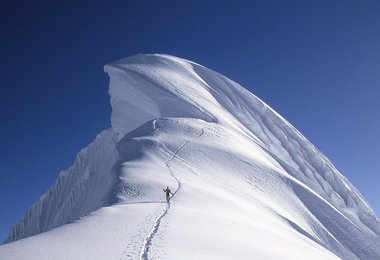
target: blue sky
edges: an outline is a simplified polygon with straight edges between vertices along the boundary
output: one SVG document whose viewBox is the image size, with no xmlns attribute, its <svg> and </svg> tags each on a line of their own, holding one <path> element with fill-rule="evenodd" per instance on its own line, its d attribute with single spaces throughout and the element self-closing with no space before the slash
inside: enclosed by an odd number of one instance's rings
<svg viewBox="0 0 380 260">
<path fill-rule="evenodd" d="M 306 137 L 330 158 L 335 165 L 363 194 L 379 215 L 380 211 L 380 133 L 380 2 L 375 0 L 352 1 L 348 0 L 282 1 L 265 0 L 259 1 L 94 1 L 3 1 L 0 10 L 1 92 L 0 113 L 2 121 L 0 131 L 1 149 L 0 154 L 0 240 L 4 239 L 12 226 L 22 215 L 54 182 L 59 172 L 72 164 L 79 150 L 89 144 L 100 131 L 111 126 L 107 76 L 103 71 L 103 65 L 117 59 L 139 53 L 166 53 L 192 60 L 219 72 L 243 85 L 270 105 L 302 132 Z"/>
</svg>

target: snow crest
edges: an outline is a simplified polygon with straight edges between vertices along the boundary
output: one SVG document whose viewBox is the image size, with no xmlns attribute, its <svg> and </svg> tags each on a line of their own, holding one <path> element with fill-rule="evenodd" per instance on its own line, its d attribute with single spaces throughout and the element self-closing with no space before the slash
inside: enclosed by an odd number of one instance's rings
<svg viewBox="0 0 380 260">
<path fill-rule="evenodd" d="M 304 184 L 335 207 L 341 209 L 350 218 L 364 222 L 378 235 L 380 235 L 380 227 L 378 219 L 362 195 L 333 165 L 328 158 L 324 155 L 287 121 L 257 97 L 241 86 L 220 74 L 193 62 L 166 55 L 136 55 L 105 66 L 105 71 L 109 74 L 111 79 L 110 88 L 111 102 L 113 109 L 112 119 L 113 127 L 123 135 L 146 121 L 162 117 L 198 118 L 210 122 L 217 122 L 222 125 L 235 129 L 251 138 L 253 142 L 257 142 L 292 176 Z"/>
<path fill-rule="evenodd" d="M 111 256 L 128 259 L 132 258 L 199 259 L 252 259 L 256 258 L 311 259 L 380 259 L 380 221 L 362 195 L 334 166 L 328 159 L 288 122 L 261 100 L 241 86 L 220 74 L 193 62 L 167 55 L 152 55 L 137 55 L 106 65 L 104 70 L 110 75 L 111 117 L 112 128 L 99 135 L 93 143 L 79 154 L 73 166 L 68 171 L 61 173 L 55 185 L 33 206 L 13 229 L 7 241 L 13 241 L 58 227 L 105 206 L 110 206 L 109 210 L 97 210 L 96 219 L 118 219 L 122 216 L 129 219 L 125 229 L 112 231 L 103 237 L 115 237 L 114 243 L 97 251 L 98 258 Z M 24 242 L 19 241 L 0 247 L 0 255 L 16 257 L 9 252 L 20 244 L 33 252 L 34 239 L 48 247 L 56 248 L 42 236 L 34 236 Z M 162 200 L 162 187 L 180 187 L 168 206 Z M 51 230 L 51 237 L 67 234 L 69 228 Z M 63 245 L 53 252 L 60 251 L 62 258 L 69 257 Z M 79 235 L 97 232 L 81 228 L 77 231 Z M 271 245 L 283 243 L 283 249 L 273 250 Z M 83 218 L 84 223 L 94 223 L 94 218 Z M 114 253 L 116 249 L 124 248 L 121 257 Z M 132 216 L 144 216 L 145 221 Z M 76 256 L 85 254 L 79 250 Z M 40 258 L 50 257 L 36 254 Z"/>
</svg>

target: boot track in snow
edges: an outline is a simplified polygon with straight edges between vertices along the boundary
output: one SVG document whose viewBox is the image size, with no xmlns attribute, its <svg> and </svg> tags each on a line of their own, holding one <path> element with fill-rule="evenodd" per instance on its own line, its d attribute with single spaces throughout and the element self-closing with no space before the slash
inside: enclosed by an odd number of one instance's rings
<svg viewBox="0 0 380 260">
<path fill-rule="evenodd" d="M 140 260 L 148 260 L 148 255 L 151 244 L 154 237 L 157 232 L 163 218 L 168 212 L 170 208 L 170 201 L 177 193 L 180 189 L 181 187 L 181 183 L 177 177 L 174 174 L 169 164 L 172 160 L 174 160 L 179 151 L 185 146 L 192 141 L 200 137 L 204 134 L 204 131 L 205 127 L 201 129 L 201 133 L 195 137 L 185 142 L 175 151 L 170 159 L 165 162 L 166 165 L 169 170 L 170 174 L 177 182 L 177 188 L 170 199 L 169 200 L 166 207 L 156 219 L 154 223 L 153 227 L 149 233 L 146 237 L 140 253 Z"/>
</svg>

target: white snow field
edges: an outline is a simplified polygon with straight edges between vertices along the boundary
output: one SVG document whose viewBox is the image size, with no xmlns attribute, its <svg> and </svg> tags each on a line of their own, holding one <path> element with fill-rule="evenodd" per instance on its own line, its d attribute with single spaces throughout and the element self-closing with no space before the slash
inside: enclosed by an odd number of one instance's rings
<svg viewBox="0 0 380 260">
<path fill-rule="evenodd" d="M 238 84 L 219 74 L 193 62 L 167 55 L 136 55 L 105 66 L 105 71 L 109 74 L 112 111 L 112 128 L 104 131 L 86 148 L 79 153 L 73 166 L 60 174 L 56 182 L 26 213 L 19 223 L 14 226 L 5 244 L 0 246 L 0 259 L 210 259 L 380 259 L 380 220 L 357 189 L 337 170 L 329 160 L 288 122 L 258 98 Z M 173 193 L 170 203 L 166 203 L 163 188 L 170 187 Z"/>
</svg>

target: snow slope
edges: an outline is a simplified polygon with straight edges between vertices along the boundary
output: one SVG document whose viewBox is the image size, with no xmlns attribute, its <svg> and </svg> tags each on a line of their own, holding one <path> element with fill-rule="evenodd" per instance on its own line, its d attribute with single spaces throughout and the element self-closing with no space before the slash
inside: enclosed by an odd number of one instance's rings
<svg viewBox="0 0 380 260">
<path fill-rule="evenodd" d="M 0 259 L 340 259 L 380 259 L 380 221 L 358 190 L 342 175 L 338 172 L 330 161 L 289 123 L 254 95 L 236 83 L 221 75 L 198 64 L 168 55 L 136 55 L 105 66 L 105 71 L 109 74 L 112 111 L 112 128 L 101 133 L 90 146 L 80 152 L 73 166 L 67 171 L 61 173 L 57 181 L 13 228 L 7 242 L 15 241 L 0 246 Z M 169 184 L 174 194 L 169 204 L 165 203 L 163 190 Z"/>
</svg>

